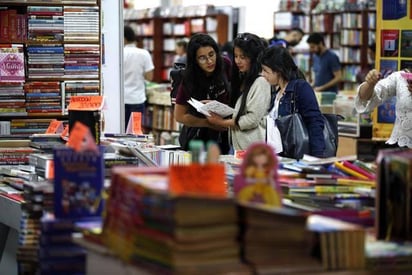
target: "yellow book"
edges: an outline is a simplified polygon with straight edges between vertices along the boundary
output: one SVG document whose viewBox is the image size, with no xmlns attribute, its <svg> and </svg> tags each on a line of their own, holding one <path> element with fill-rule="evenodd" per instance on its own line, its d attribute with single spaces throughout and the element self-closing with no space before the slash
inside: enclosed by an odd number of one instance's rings
<svg viewBox="0 0 412 275">
<path fill-rule="evenodd" d="M 336 167 L 337 168 L 346 173 L 357 178 L 366 180 L 369 178 L 365 176 L 343 165 L 342 162 L 335 161 L 334 164 Z"/>
<path fill-rule="evenodd" d="M 353 179 L 347 178 L 337 178 L 337 184 L 340 185 L 351 185 L 372 187 L 376 187 L 376 181 L 374 180 Z"/>
</svg>

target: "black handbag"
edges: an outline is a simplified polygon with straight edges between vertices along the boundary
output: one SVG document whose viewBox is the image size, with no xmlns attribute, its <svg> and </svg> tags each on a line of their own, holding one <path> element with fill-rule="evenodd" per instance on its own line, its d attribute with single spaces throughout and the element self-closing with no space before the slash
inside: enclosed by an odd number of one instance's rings
<svg viewBox="0 0 412 275">
<path fill-rule="evenodd" d="M 343 118 L 341 115 L 324 113 L 322 114 L 324 121 L 324 132 L 325 146 L 324 157 L 335 157 L 337 152 L 339 136 L 338 133 L 338 121 Z"/>
<path fill-rule="evenodd" d="M 186 150 L 186 151 L 189 150 L 189 144 L 190 140 L 199 139 L 201 138 L 201 133 L 200 135 L 201 129 L 202 128 L 196 127 L 189 127 L 185 125 L 184 124 L 179 135 L 179 142 L 181 149 Z"/>
<path fill-rule="evenodd" d="M 309 138 L 308 131 L 305 125 L 301 116 L 297 111 L 289 115 L 281 117 L 276 120 L 276 124 L 279 130 L 281 136 L 283 149 L 282 156 L 297 159 L 301 159 L 304 154 L 308 154 L 310 149 L 309 144 Z"/>
<path fill-rule="evenodd" d="M 283 151 L 281 156 L 297 159 L 301 159 L 304 154 L 310 154 L 310 148 L 308 130 L 301 116 L 296 109 L 296 96 L 294 92 L 294 103 L 293 113 L 284 117 L 280 117 L 276 120 L 276 124 L 279 130 L 282 140 Z M 336 114 L 328 114 L 324 113 L 322 117 L 324 121 L 324 129 L 323 131 L 325 143 L 324 157 L 332 157 L 336 156 L 338 145 L 338 122 L 342 117 Z"/>
<path fill-rule="evenodd" d="M 309 136 L 308 131 L 304 122 L 300 114 L 296 109 L 296 104 L 294 104 L 293 113 L 276 119 L 276 124 L 281 136 L 283 151 L 281 155 L 287 157 L 297 159 L 301 159 L 304 154 L 308 154 L 310 150 L 309 140 Z M 296 103 L 296 95 L 294 92 L 294 102 Z"/>
</svg>

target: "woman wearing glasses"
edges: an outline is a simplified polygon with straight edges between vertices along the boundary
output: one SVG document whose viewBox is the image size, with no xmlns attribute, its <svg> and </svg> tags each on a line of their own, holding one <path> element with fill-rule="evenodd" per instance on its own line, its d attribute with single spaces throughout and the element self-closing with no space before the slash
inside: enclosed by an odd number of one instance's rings
<svg viewBox="0 0 412 275">
<path fill-rule="evenodd" d="M 221 57 L 218 44 L 212 37 L 206 34 L 199 33 L 192 36 L 187 47 L 187 63 L 181 84 L 178 89 L 174 111 L 176 121 L 184 125 L 179 137 L 180 144 L 183 149 L 187 151 L 189 141 L 193 139 L 203 140 L 204 142 L 213 141 L 217 142 L 223 154 L 227 154 L 229 150 L 228 133 L 226 128 L 213 125 L 209 123 L 205 116 L 195 110 L 187 101 L 191 98 L 204 102 L 208 100 L 216 100 L 225 104 L 229 104 L 229 79 L 231 63 L 229 59 Z"/>
<path fill-rule="evenodd" d="M 241 33 L 234 40 L 234 64 L 232 68 L 231 97 L 230 103 L 235 109 L 233 117 L 229 119 L 222 118 L 215 114 L 207 118 L 210 123 L 219 127 L 225 127 L 230 129 L 231 140 L 234 150 L 246 150 L 252 143 L 265 141 L 266 133 L 266 122 L 265 117 L 268 112 L 271 96 L 271 88 L 269 84 L 260 74 L 261 68 L 257 60 L 260 53 L 265 47 L 261 39 L 256 35 L 249 33 Z"/>
</svg>

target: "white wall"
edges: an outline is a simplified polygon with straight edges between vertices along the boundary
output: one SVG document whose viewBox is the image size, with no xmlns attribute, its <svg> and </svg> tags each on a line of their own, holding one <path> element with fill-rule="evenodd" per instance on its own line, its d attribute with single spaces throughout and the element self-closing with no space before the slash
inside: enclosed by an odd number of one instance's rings
<svg viewBox="0 0 412 275">
<path fill-rule="evenodd" d="M 159 0 L 148 0 L 144 1 L 138 0 L 134 0 L 134 8 L 139 9 L 156 7 L 160 6 L 162 2 L 168 2 L 172 4 L 180 4 L 185 6 L 196 5 L 211 4 L 217 6 L 224 6 L 243 7 L 244 13 L 240 21 L 244 23 L 239 25 L 239 32 L 250 32 L 262 37 L 269 38 L 273 37 L 273 13 L 278 10 L 279 0 L 269 1 L 259 0 L 255 1 L 247 0 L 176 0 L 163 1 Z"/>
<path fill-rule="evenodd" d="M 124 117 L 123 98 L 122 94 L 123 86 L 122 58 L 123 46 L 123 18 L 123 5 L 121 5 L 119 1 L 107 0 L 103 0 L 101 3 L 103 13 L 102 16 L 103 21 L 102 26 L 102 33 L 104 36 L 104 64 L 102 61 L 102 79 L 103 95 L 105 96 L 106 104 L 106 109 L 103 111 L 105 120 L 105 127 L 104 132 L 109 133 L 120 133 L 122 130 Z"/>
</svg>

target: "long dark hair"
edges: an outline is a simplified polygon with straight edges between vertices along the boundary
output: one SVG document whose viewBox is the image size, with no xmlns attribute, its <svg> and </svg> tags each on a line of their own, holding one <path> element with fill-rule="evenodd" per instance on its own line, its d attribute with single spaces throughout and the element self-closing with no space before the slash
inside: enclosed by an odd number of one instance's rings
<svg viewBox="0 0 412 275">
<path fill-rule="evenodd" d="M 259 63 L 268 67 L 273 71 L 279 73 L 284 80 L 288 81 L 296 79 L 305 79 L 304 75 L 299 69 L 296 65 L 288 49 L 281 47 L 269 47 L 264 50 L 260 55 L 258 59 Z"/>
<path fill-rule="evenodd" d="M 192 36 L 187 46 L 187 63 L 185 72 L 183 78 L 183 84 L 188 95 L 197 98 L 201 98 L 208 92 L 210 83 L 217 83 L 225 85 L 223 67 L 223 61 L 219 51 L 219 47 L 217 43 L 209 34 L 199 33 Z M 211 76 L 207 76 L 200 66 L 198 65 L 197 58 L 197 50 L 202 47 L 208 47 L 208 46 L 213 48 L 216 54 L 216 66 Z"/>
<path fill-rule="evenodd" d="M 245 112 L 247 95 L 248 95 L 250 88 L 254 82 L 260 75 L 261 67 L 257 60 L 260 52 L 264 50 L 264 45 L 259 37 L 253 34 L 249 33 L 241 33 L 234 39 L 233 44 L 234 49 L 237 48 L 241 49 L 244 55 L 250 59 L 250 68 L 248 72 L 244 73 L 240 73 L 238 68 L 234 62 L 232 69 L 231 95 L 230 102 L 231 106 L 234 107 L 238 98 L 242 95 L 241 105 L 238 113 L 235 119 L 235 123 L 237 124 L 240 118 Z"/>
</svg>

